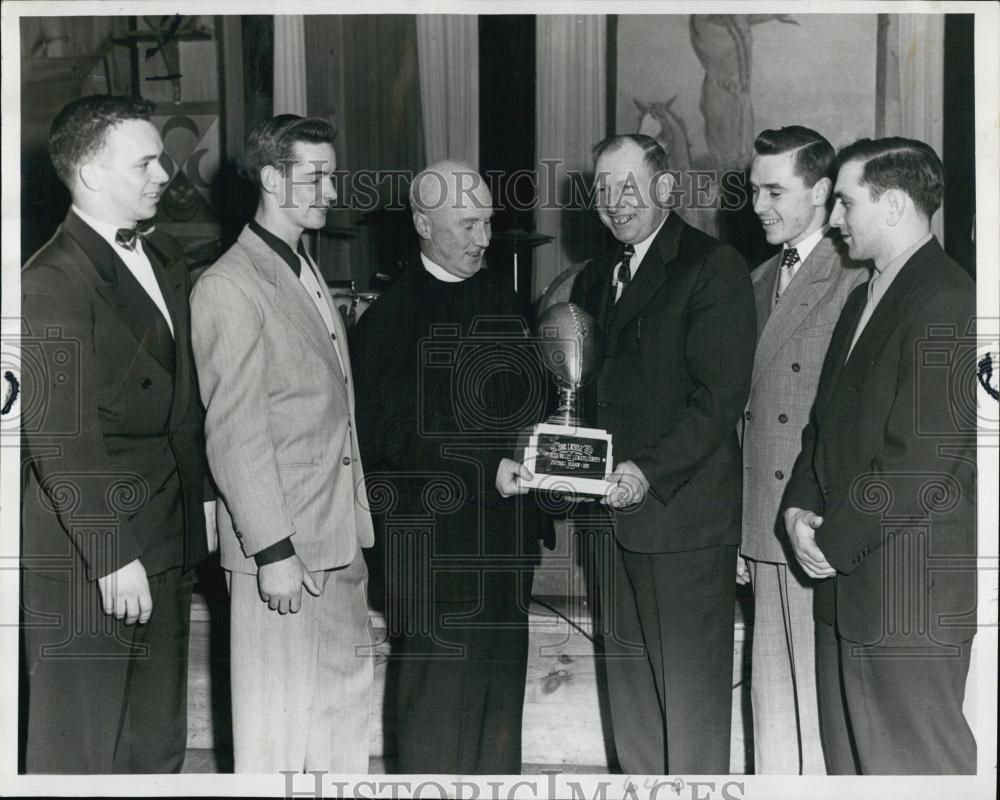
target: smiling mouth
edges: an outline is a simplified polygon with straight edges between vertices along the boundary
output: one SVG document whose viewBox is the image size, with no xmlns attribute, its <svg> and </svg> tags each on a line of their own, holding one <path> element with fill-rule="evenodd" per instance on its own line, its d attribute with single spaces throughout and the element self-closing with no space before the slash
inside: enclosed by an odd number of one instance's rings
<svg viewBox="0 0 1000 800">
<path fill-rule="evenodd" d="M 764 227 L 772 226 L 777 224 L 781 221 L 777 219 L 762 219 L 761 222 Z"/>
<path fill-rule="evenodd" d="M 625 225 L 634 219 L 636 215 L 634 214 L 627 214 L 613 215 L 609 214 L 608 216 L 612 223 L 617 226 Z"/>
</svg>

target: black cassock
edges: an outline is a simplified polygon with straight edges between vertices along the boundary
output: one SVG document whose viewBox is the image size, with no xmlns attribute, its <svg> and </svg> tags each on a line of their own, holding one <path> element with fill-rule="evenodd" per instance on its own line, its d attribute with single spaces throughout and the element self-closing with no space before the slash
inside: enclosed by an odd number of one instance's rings
<svg viewBox="0 0 1000 800">
<path fill-rule="evenodd" d="M 424 773 L 519 774 L 521 727 L 528 647 L 527 618 L 532 572 L 537 560 L 541 521 L 533 496 L 501 498 L 494 485 L 500 459 L 514 456 L 520 433 L 542 418 L 547 394 L 545 374 L 510 286 L 501 276 L 484 269 L 462 282 L 448 283 L 430 275 L 418 261 L 367 311 L 351 334 L 359 439 L 377 542 L 370 556 L 372 601 L 384 609 L 393 647 L 385 700 L 390 719 L 394 713 L 399 771 Z"/>
</svg>

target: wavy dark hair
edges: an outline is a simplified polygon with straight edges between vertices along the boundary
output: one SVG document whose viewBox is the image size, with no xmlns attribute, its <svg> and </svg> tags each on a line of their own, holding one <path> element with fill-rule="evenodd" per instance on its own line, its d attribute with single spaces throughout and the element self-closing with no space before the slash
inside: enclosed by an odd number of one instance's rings
<svg viewBox="0 0 1000 800">
<path fill-rule="evenodd" d="M 337 134 L 337 127 L 330 121 L 322 118 L 304 117 L 292 114 L 282 114 L 258 124 L 249 135 L 241 169 L 242 174 L 255 185 L 259 185 L 261 170 L 268 165 L 283 170 L 285 165 L 295 160 L 293 149 L 297 142 L 333 144 Z"/>
</svg>

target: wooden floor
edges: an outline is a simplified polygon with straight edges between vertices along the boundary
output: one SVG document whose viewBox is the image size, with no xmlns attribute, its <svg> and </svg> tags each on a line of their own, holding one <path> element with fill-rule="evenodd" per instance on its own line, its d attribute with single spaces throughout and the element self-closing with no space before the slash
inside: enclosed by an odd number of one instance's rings
<svg viewBox="0 0 1000 800">
<path fill-rule="evenodd" d="M 524 774 L 540 774 L 545 769 L 578 774 L 604 774 L 616 771 L 607 714 L 607 702 L 594 653 L 589 610 L 581 598 L 567 604 L 566 595 L 537 597 L 530 614 L 530 650 L 524 712 L 522 755 Z M 194 773 L 232 772 L 231 721 L 229 707 L 228 614 L 225 595 L 196 595 L 192 615 L 189 672 L 188 756 L 184 771 Z M 751 626 L 744 617 L 745 597 L 739 605 L 734 640 L 734 675 L 731 774 L 747 774 L 752 768 L 748 683 L 749 661 L 748 633 Z M 392 738 L 382 734 L 394 728 L 391 716 L 382 704 L 388 646 L 384 641 L 377 656 L 370 745 L 372 774 L 390 774 L 394 771 Z M 372 622 L 378 636 L 384 633 L 383 619 L 372 611 Z"/>
</svg>

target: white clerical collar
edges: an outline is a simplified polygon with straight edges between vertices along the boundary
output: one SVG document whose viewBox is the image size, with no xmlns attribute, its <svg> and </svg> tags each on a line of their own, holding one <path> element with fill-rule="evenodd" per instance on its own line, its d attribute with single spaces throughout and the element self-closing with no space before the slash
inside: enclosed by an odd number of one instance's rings
<svg viewBox="0 0 1000 800">
<path fill-rule="evenodd" d="M 654 240 L 661 230 L 666 221 L 667 217 L 664 217 L 659 226 L 644 240 L 634 245 L 634 255 L 630 263 L 630 270 L 633 278 Z"/>
<path fill-rule="evenodd" d="M 819 228 L 796 245 L 794 247 L 798 254 L 799 258 L 799 263 L 803 263 L 819 243 L 825 234 L 828 226 L 824 225 Z M 792 246 L 786 243 L 782 249 L 782 255 L 786 249 L 790 249 Z"/>
<path fill-rule="evenodd" d="M 457 276 L 449 272 L 431 260 L 423 253 L 421 253 L 421 261 L 426 271 L 439 280 L 449 283 L 456 283 L 465 280 L 465 278 Z"/>
<path fill-rule="evenodd" d="M 73 212 L 78 216 L 112 246 L 116 246 L 116 236 L 119 226 L 98 219 L 80 209 L 74 203 L 71 207 Z"/>
</svg>

